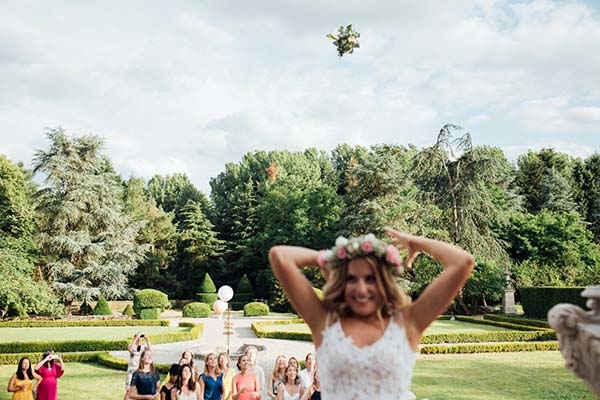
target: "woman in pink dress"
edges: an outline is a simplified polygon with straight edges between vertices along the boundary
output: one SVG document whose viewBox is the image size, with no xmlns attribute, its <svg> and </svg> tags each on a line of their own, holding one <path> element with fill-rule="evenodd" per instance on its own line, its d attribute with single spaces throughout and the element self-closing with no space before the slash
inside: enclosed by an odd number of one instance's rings
<svg viewBox="0 0 600 400">
<path fill-rule="evenodd" d="M 246 355 L 241 355 L 238 360 L 237 366 L 240 371 L 241 372 L 234 376 L 233 381 L 232 395 L 233 400 L 255 400 L 260 399 L 261 395 L 261 389 L 260 389 L 257 376 L 250 369 L 250 358 Z"/>
<path fill-rule="evenodd" d="M 57 379 L 61 377 L 64 373 L 64 364 L 60 355 L 54 353 L 51 349 L 44 352 L 42 360 L 35 366 L 35 370 L 42 378 L 41 382 L 37 385 L 37 400 L 58 400 L 58 384 Z"/>
</svg>

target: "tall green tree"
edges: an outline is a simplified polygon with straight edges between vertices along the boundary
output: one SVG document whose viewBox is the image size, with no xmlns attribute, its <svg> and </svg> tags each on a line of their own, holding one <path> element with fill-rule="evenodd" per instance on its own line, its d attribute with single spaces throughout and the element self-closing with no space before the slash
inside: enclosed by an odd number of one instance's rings
<svg viewBox="0 0 600 400">
<path fill-rule="evenodd" d="M 146 250 L 146 246 L 135 243 L 141 224 L 133 222 L 123 211 L 121 181 L 115 173 L 108 158 L 101 153 L 103 141 L 100 137 L 93 135 L 71 137 L 61 128 L 48 130 L 46 134 L 50 142 L 49 150 L 37 150 L 34 159 L 34 171 L 45 175 L 45 186 L 38 191 L 40 222 L 39 243 L 45 259 L 44 273 L 67 305 L 75 300 L 88 302 L 102 295 L 107 299 L 123 298 L 129 295 L 127 277 L 133 273 Z"/>
<path fill-rule="evenodd" d="M 573 163 L 569 156 L 549 148 L 545 148 L 539 151 L 530 151 L 526 154 L 519 157 L 517 161 L 517 169 L 514 183 L 517 191 L 523 198 L 523 204 L 526 211 L 534 214 L 548 207 L 559 207 L 562 209 L 554 211 L 571 211 L 564 208 L 570 206 L 564 201 L 571 202 L 573 198 L 571 191 L 574 182 L 573 175 Z M 561 199 L 559 203 L 552 200 Z"/>
<path fill-rule="evenodd" d="M 461 128 L 447 123 L 440 131 L 435 145 L 421 150 L 415 159 L 413 178 L 420 189 L 419 196 L 420 202 L 434 204 L 442 213 L 437 226 L 443 226 L 448 233 L 450 241 L 467 249 L 477 256 L 503 264 L 507 262 L 506 253 L 493 229 L 507 223 L 510 213 L 519 210 L 519 198 L 509 188 L 513 175 L 513 170 L 501 151 L 497 148 L 483 147 L 473 147 L 469 133 L 453 138 L 453 132 Z"/>
<path fill-rule="evenodd" d="M 134 274 L 129 277 L 130 286 L 137 288 L 148 288 L 159 289 L 165 292 L 172 298 L 177 298 L 176 293 L 180 292 L 178 282 L 170 269 L 175 261 L 177 253 L 177 235 L 176 228 L 172 221 L 172 213 L 167 213 L 157 206 L 153 198 L 149 198 L 144 179 L 131 177 L 124 185 L 124 196 L 125 212 L 131 217 L 134 222 L 143 222 L 144 226 L 140 230 L 137 237 L 137 243 L 148 245 L 148 249 L 143 260 L 139 264 Z"/>
<path fill-rule="evenodd" d="M 346 205 L 341 223 L 344 233 L 348 235 L 355 235 L 369 233 L 381 234 L 381 227 L 388 225 L 392 225 L 399 229 L 406 229 L 407 225 L 415 216 L 420 214 L 421 207 L 416 203 L 414 197 L 416 188 L 410 178 L 410 172 L 413 160 L 417 152 L 414 147 L 407 148 L 399 146 L 387 145 L 376 145 L 367 150 L 357 149 L 346 165 L 344 173 L 345 181 L 345 188 L 343 197 Z"/>
<path fill-rule="evenodd" d="M 178 225 L 178 240 L 177 244 L 178 252 L 177 260 L 172 271 L 182 288 L 179 298 L 191 299 L 194 295 L 201 279 L 212 265 L 216 264 L 216 258 L 222 254 L 223 250 L 223 245 L 222 241 L 218 239 L 213 225 L 203 212 L 199 203 L 189 200 L 181 211 L 181 219 Z"/>
<path fill-rule="evenodd" d="M 154 199 L 158 207 L 162 208 L 165 212 L 169 212 L 173 214 L 173 221 L 176 225 L 181 219 L 180 213 L 189 201 L 193 201 L 199 204 L 203 212 L 208 215 L 211 211 L 211 205 L 207 197 L 194 186 L 185 173 L 176 173 L 175 174 L 166 176 L 156 175 L 149 180 L 147 187 L 150 197 Z"/>
<path fill-rule="evenodd" d="M 0 318 L 6 317 L 25 316 L 31 314 L 57 317 L 63 315 L 64 311 L 53 291 L 45 282 L 40 282 L 35 279 L 35 263 L 38 256 L 33 239 L 35 227 L 35 217 L 34 203 L 31 196 L 34 191 L 34 186 L 31 180 L 32 175 L 21 166 L 10 161 L 4 155 L 0 155 L 0 277 Z"/>
<path fill-rule="evenodd" d="M 582 216 L 589 225 L 589 229 L 593 232 L 595 242 L 600 244 L 600 154 L 596 153 L 588 157 L 582 162 L 577 162 L 574 168 L 574 178 L 577 183 L 576 186 L 579 189 L 575 191 L 574 199 L 578 205 L 578 209 Z"/>
</svg>

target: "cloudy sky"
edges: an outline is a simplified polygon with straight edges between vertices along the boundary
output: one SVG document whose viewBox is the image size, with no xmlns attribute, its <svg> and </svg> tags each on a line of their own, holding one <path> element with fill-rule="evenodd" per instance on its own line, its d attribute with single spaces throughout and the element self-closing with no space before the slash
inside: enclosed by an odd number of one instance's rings
<svg viewBox="0 0 600 400">
<path fill-rule="evenodd" d="M 97 134 L 105 139 L 105 151 L 123 177 L 183 172 L 208 195 L 210 178 L 219 174 L 228 162 L 239 162 L 245 153 L 258 149 L 287 149 L 295 152 L 309 147 L 330 150 L 340 143 L 368 145 L 378 143 L 424 146 L 432 145 L 440 128 L 447 123 L 456 123 L 472 134 L 473 144 L 499 146 L 512 161 L 529 149 L 548 147 L 583 158 L 600 150 L 600 0 L 524 1 L 469 0 L 438 1 L 362 0 L 320 0 L 58 1 L 3 0 L 0 15 L 0 153 L 29 166 L 35 150 L 48 148 L 45 128 L 62 126 L 70 135 Z M 325 35 L 350 22 L 361 33 L 360 48 L 341 59 Z"/>
</svg>

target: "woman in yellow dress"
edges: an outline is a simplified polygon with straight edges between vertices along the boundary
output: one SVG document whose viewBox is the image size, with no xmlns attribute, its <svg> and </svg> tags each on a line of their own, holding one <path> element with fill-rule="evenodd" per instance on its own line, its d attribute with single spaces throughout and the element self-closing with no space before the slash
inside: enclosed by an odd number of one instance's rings
<svg viewBox="0 0 600 400">
<path fill-rule="evenodd" d="M 7 389 L 9 392 L 13 392 L 12 400 L 34 400 L 33 390 L 34 392 L 34 379 L 38 382 L 43 378 L 32 370 L 31 363 L 28 357 L 24 357 L 20 359 L 16 373 L 12 375 L 9 381 Z"/>
</svg>

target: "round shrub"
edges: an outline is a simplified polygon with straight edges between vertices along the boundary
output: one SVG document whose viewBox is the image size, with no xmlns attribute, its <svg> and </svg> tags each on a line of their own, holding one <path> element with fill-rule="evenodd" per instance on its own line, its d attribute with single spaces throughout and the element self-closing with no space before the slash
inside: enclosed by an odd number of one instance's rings
<svg viewBox="0 0 600 400">
<path fill-rule="evenodd" d="M 209 317 L 211 308 L 210 308 L 209 304 L 204 303 L 200 302 L 194 302 L 186 304 L 183 308 L 182 313 L 182 317 L 199 318 L 204 318 Z"/>
<path fill-rule="evenodd" d="M 159 319 L 162 311 L 160 309 L 156 308 L 145 308 L 147 309 L 143 309 L 137 314 L 139 318 L 139 319 L 146 320 L 152 320 Z"/>
<path fill-rule="evenodd" d="M 133 309 L 136 315 L 140 315 L 140 312 L 144 309 L 159 309 L 161 313 L 165 309 L 170 307 L 170 304 L 168 300 L 168 296 L 164 293 L 160 291 L 153 289 L 143 289 L 136 292 L 133 297 Z"/>
<path fill-rule="evenodd" d="M 253 302 L 246 304 L 243 309 L 244 311 L 244 317 L 261 316 L 265 316 L 269 314 L 269 308 L 267 304 L 260 302 Z"/>
<path fill-rule="evenodd" d="M 133 310 L 133 308 L 131 304 L 127 304 L 127 305 L 124 310 L 123 309 L 122 315 L 127 316 L 134 316 L 135 314 Z"/>
<path fill-rule="evenodd" d="M 100 296 L 98 300 L 96 305 L 93 310 L 93 315 L 113 315 L 113 313 L 106 299 L 102 296 Z"/>
</svg>

